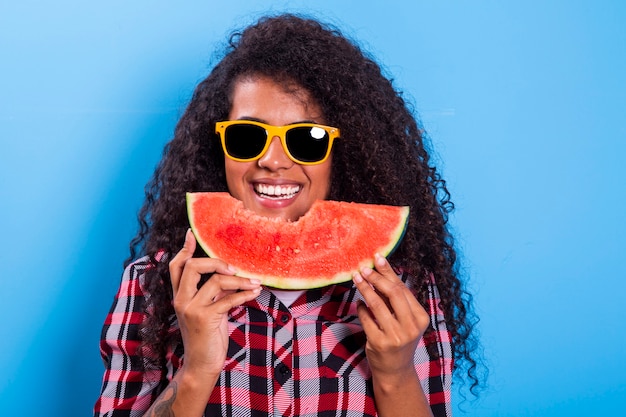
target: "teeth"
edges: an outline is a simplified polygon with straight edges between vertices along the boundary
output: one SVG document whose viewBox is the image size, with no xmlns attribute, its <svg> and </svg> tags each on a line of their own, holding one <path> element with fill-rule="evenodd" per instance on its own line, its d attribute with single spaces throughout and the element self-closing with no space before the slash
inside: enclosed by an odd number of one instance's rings
<svg viewBox="0 0 626 417">
<path fill-rule="evenodd" d="M 277 185 L 255 184 L 255 191 L 266 196 L 270 196 L 274 198 L 285 199 L 291 198 L 300 190 L 300 186 L 296 186 L 284 185 L 286 186 Z"/>
</svg>

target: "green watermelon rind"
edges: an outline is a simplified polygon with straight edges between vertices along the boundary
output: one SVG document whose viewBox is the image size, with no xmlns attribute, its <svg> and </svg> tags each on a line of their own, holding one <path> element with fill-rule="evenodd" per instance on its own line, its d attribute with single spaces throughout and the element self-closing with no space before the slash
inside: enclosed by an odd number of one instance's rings
<svg viewBox="0 0 626 417">
<path fill-rule="evenodd" d="M 374 268 L 374 253 L 378 253 L 383 256 L 387 257 L 395 251 L 400 244 L 405 234 L 409 219 L 409 206 L 397 207 L 400 220 L 397 227 L 388 235 L 388 244 L 381 246 L 374 251 L 371 258 L 364 259 L 350 269 L 338 272 L 331 276 L 319 277 L 308 276 L 310 277 L 301 276 L 296 278 L 283 276 L 271 276 L 253 271 L 247 270 L 231 260 L 224 260 L 234 266 L 238 270 L 235 275 L 251 279 L 259 279 L 264 286 L 282 289 L 311 289 L 346 282 L 351 280 L 354 273 L 364 268 Z M 190 225 L 198 243 L 208 256 L 214 258 L 220 257 L 200 235 L 199 231 L 194 222 L 194 210 L 192 206 L 194 202 L 202 193 L 187 193 L 187 208 Z M 232 198 L 228 193 L 220 193 Z"/>
</svg>

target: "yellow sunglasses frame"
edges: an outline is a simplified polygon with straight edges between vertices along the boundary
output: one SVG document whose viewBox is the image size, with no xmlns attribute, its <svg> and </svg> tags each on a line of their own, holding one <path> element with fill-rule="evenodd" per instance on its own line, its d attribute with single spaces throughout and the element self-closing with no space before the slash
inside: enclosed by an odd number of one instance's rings
<svg viewBox="0 0 626 417">
<path fill-rule="evenodd" d="M 338 128 L 312 123 L 298 123 L 282 126 L 275 126 L 251 120 L 233 120 L 229 121 L 216 122 L 215 132 L 219 135 L 224 153 L 229 159 L 240 162 L 248 162 L 260 159 L 268 150 L 273 138 L 279 136 L 285 154 L 294 162 L 301 165 L 316 165 L 325 162 L 328 158 L 331 152 L 334 140 L 340 136 L 340 131 Z M 324 157 L 320 161 L 308 162 L 302 161 L 294 157 L 287 148 L 286 139 L 286 132 L 291 129 L 300 127 L 321 128 L 329 135 L 329 142 L 327 151 Z M 265 130 L 267 136 L 265 145 L 262 151 L 256 157 L 244 159 L 231 156 L 227 151 L 225 141 L 225 131 L 227 127 L 234 125 L 242 125 L 240 124 L 259 126 Z"/>
</svg>

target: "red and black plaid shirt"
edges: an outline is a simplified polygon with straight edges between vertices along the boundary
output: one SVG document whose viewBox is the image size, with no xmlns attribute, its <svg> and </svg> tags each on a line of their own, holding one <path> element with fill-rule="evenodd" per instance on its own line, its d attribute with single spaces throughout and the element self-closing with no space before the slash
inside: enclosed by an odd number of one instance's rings
<svg viewBox="0 0 626 417">
<path fill-rule="evenodd" d="M 272 292 L 263 289 L 258 298 L 232 310 L 229 316 L 230 340 L 224 369 L 208 402 L 205 416 L 281 416 L 368 417 L 377 415 L 373 394 L 370 371 L 364 350 L 365 336 L 356 313 L 358 294 L 352 282 L 304 292 L 290 307 L 284 306 Z M 144 258 L 126 268 L 120 288 L 102 330 L 101 351 L 106 370 L 104 375 L 101 395 L 95 406 L 95 416 L 142 416 L 167 385 L 182 363 L 182 345 L 167 354 L 167 367 L 158 371 L 144 372 L 138 350 L 140 343 L 139 327 L 144 319 L 144 294 L 142 285 L 145 269 L 150 266 L 148 259 Z M 415 354 L 415 366 L 425 392 L 435 416 L 451 416 L 450 396 L 452 363 L 449 337 L 438 302 L 438 292 L 433 282 L 427 308 L 431 315 L 431 322 L 436 331 L 436 343 L 440 358 L 431 360 L 421 340 Z"/>
</svg>

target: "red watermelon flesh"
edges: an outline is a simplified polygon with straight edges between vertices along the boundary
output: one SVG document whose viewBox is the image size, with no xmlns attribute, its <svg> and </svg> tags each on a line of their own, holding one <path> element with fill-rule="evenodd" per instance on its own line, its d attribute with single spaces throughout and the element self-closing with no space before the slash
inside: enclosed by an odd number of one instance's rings
<svg viewBox="0 0 626 417">
<path fill-rule="evenodd" d="M 244 208 L 242 202 L 225 193 L 187 193 L 187 207 L 191 227 L 200 245 L 209 256 L 221 259 L 236 267 L 238 276 L 260 279 L 263 285 L 285 289 L 310 289 L 351 280 L 353 273 L 364 267 L 372 267 L 375 253 L 386 256 L 393 251 L 403 236 L 408 219 L 409 207 L 403 207 L 330 201 L 316 201 L 305 215 L 296 221 L 264 217 Z"/>
</svg>

